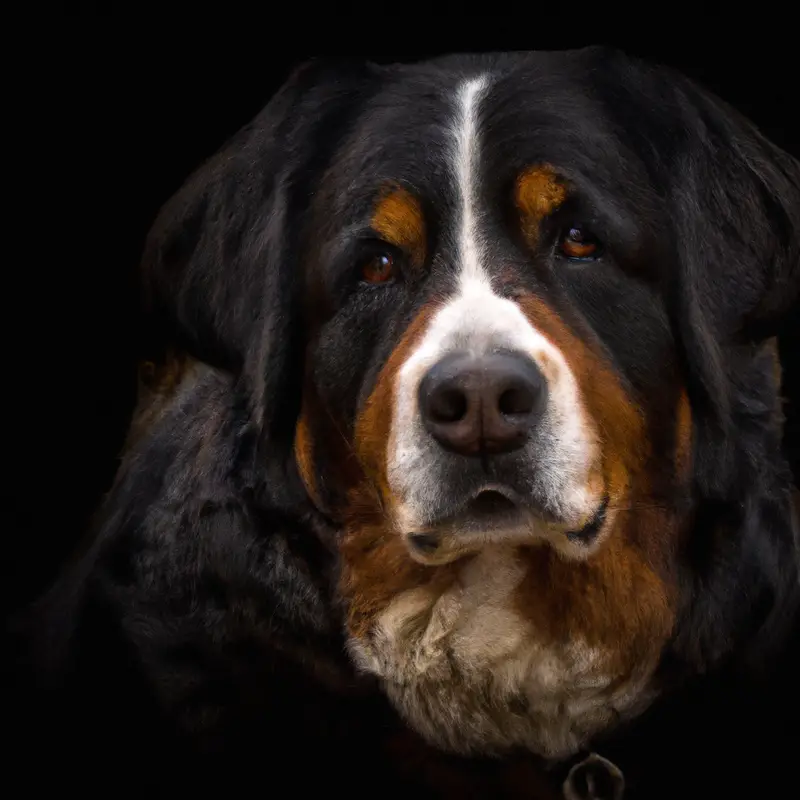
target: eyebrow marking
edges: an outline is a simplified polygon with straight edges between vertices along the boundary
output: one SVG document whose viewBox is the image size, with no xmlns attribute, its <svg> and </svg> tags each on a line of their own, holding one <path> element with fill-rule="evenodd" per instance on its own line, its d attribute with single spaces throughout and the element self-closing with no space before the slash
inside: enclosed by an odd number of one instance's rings
<svg viewBox="0 0 800 800">
<path fill-rule="evenodd" d="M 426 225 L 421 203 L 418 198 L 402 186 L 390 185 L 385 188 L 378 200 L 371 219 L 371 228 L 386 241 L 408 252 L 415 267 L 421 267 L 426 261 Z"/>
<path fill-rule="evenodd" d="M 524 169 L 517 178 L 514 191 L 514 202 L 520 213 L 521 230 L 526 241 L 530 246 L 537 245 L 541 224 L 544 218 L 552 214 L 565 200 L 567 192 L 552 166 L 548 164 L 539 164 Z"/>
</svg>

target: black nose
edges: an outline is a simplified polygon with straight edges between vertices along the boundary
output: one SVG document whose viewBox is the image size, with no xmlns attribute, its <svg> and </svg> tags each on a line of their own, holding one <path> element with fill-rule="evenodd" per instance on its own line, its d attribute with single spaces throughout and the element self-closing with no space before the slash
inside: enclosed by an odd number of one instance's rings
<svg viewBox="0 0 800 800">
<path fill-rule="evenodd" d="M 449 355 L 434 365 L 424 377 L 419 387 L 419 402 L 422 418 L 428 431 L 446 449 L 465 455 L 498 454 L 512 451 L 524 445 L 532 428 L 544 410 L 547 392 L 545 378 L 531 359 L 520 353 L 506 352 L 476 357 L 462 353 Z"/>
</svg>

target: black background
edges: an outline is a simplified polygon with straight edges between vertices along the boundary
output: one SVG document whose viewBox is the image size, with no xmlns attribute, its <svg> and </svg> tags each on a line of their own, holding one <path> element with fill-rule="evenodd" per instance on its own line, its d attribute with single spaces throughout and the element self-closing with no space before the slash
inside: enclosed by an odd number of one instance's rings
<svg viewBox="0 0 800 800">
<path fill-rule="evenodd" d="M 615 33 L 569 8 L 561 20 L 543 19 L 542 8 L 505 2 L 488 17 L 486 7 L 469 18 L 461 5 L 436 17 L 430 4 L 424 13 L 405 6 L 345 8 L 328 21 L 311 8 L 263 7 L 258 14 L 238 14 L 223 4 L 209 7 L 198 31 L 198 14 L 164 21 L 164 11 L 113 17 L 82 8 L 66 10 L 30 27 L 10 27 L 6 35 L 22 52 L 6 76 L 21 107 L 7 118 L 14 143 L 6 148 L 7 170 L 22 170 L 22 188 L 12 196 L 17 216 L 7 216 L 6 274 L 22 280 L 16 289 L 7 282 L 5 352 L 11 361 L 4 396 L 13 406 L 4 416 L 8 433 L 4 551 L 8 569 L 0 587 L 6 607 L 18 608 L 45 587 L 84 531 L 91 513 L 112 479 L 134 397 L 137 324 L 135 274 L 144 236 L 158 209 L 193 168 L 258 111 L 296 63 L 313 56 L 365 57 L 382 62 L 409 60 L 454 50 L 559 49 L 603 42 L 682 69 L 747 114 L 776 142 L 800 158 L 800 126 L 797 113 L 800 64 L 787 21 L 765 8 L 748 8 L 747 26 L 755 13 L 769 24 L 763 33 L 724 31 L 718 16 L 678 16 L 674 29 L 657 9 L 638 19 L 622 15 Z"/>
</svg>

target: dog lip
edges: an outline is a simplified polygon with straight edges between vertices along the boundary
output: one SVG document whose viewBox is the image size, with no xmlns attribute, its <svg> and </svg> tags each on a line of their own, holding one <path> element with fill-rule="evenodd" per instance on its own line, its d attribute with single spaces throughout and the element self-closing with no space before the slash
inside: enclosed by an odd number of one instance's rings
<svg viewBox="0 0 800 800">
<path fill-rule="evenodd" d="M 580 543 L 586 545 L 591 544 L 596 538 L 602 528 L 605 521 L 610 499 L 606 492 L 590 521 L 580 529 L 566 532 L 567 538 L 571 541 Z"/>
<path fill-rule="evenodd" d="M 441 520 L 442 523 L 476 524 L 497 523 L 525 515 L 529 506 L 510 488 L 500 485 L 487 485 L 469 495 L 456 511 L 446 519 Z"/>
<path fill-rule="evenodd" d="M 438 534 L 441 530 L 455 526 L 467 529 L 503 526 L 510 521 L 522 522 L 527 519 L 535 518 L 549 524 L 564 525 L 563 521 L 539 505 L 533 503 L 508 486 L 501 484 L 487 484 L 472 492 L 456 507 L 447 513 L 430 520 L 423 527 L 416 530 L 414 534 Z"/>
<path fill-rule="evenodd" d="M 420 553 L 427 554 L 433 553 L 440 546 L 440 541 L 439 537 L 431 533 L 409 533 L 408 539 L 411 546 Z"/>
<path fill-rule="evenodd" d="M 539 540 L 537 526 L 553 527 L 572 542 L 584 547 L 589 547 L 603 528 L 610 499 L 606 492 L 590 520 L 579 529 L 570 530 L 563 519 L 529 504 L 517 502 L 513 493 L 507 490 L 490 487 L 473 494 L 470 500 L 460 506 L 458 511 L 429 525 L 408 531 L 404 537 L 411 556 L 417 561 L 428 566 L 446 564 L 475 552 L 497 535 L 497 541 L 513 541 L 522 546 Z"/>
<path fill-rule="evenodd" d="M 520 504 L 510 497 L 508 493 L 495 488 L 480 490 L 466 505 L 462 513 L 483 515 L 500 514 L 505 514 L 515 512 L 519 510 Z"/>
</svg>

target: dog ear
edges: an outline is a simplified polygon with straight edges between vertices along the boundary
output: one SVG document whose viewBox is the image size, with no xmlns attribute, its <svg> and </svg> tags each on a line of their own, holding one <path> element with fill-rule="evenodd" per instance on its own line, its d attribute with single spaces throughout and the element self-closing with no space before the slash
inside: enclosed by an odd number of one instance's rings
<svg viewBox="0 0 800 800">
<path fill-rule="evenodd" d="M 775 416 L 773 400 L 778 394 L 774 369 L 762 352 L 768 339 L 788 333 L 800 310 L 800 163 L 764 137 L 753 124 L 729 106 L 684 77 L 672 74 L 669 88 L 661 87 L 660 95 L 667 95 L 673 138 L 661 159 L 677 252 L 665 281 L 675 327 L 689 367 L 688 381 L 694 409 L 704 417 L 702 430 L 717 440 L 716 455 L 710 460 L 706 483 L 711 494 L 724 494 L 734 461 L 741 458 L 720 444 L 730 433 L 745 395 L 737 387 L 766 383 L 748 398 L 751 413 L 760 404 L 765 425 Z"/>
<path fill-rule="evenodd" d="M 265 108 L 192 175 L 160 212 L 146 240 L 142 265 L 146 333 L 145 348 L 158 354 L 166 344 L 230 374 L 241 385 L 264 438 L 275 448 L 279 440 L 292 438 L 294 427 L 288 418 L 296 416 L 302 375 L 303 345 L 297 320 L 302 289 L 301 261 L 304 244 L 314 233 L 307 231 L 307 204 L 346 126 L 350 111 L 368 83 L 369 65 L 314 60 L 297 68 Z"/>
<path fill-rule="evenodd" d="M 667 292 L 679 347 L 683 350 L 694 421 L 694 470 L 696 490 L 704 501 L 688 558 L 696 568 L 691 602 L 679 647 L 693 660 L 707 664 L 735 648 L 749 665 L 771 659 L 797 618 L 800 552 L 791 500 L 792 474 L 782 453 L 783 415 L 777 338 L 788 334 L 796 324 L 800 306 L 800 163 L 768 140 L 743 116 L 685 78 L 676 77 L 672 85 L 673 129 L 677 132 L 665 178 L 677 252 L 674 271 L 667 277 Z"/>
<path fill-rule="evenodd" d="M 685 78 L 677 79 L 675 105 L 679 114 L 675 122 L 679 142 L 671 157 L 668 171 L 677 240 L 685 270 L 682 283 L 699 302 L 707 323 L 723 342 L 755 342 L 783 334 L 796 316 L 800 299 L 800 162 L 767 139 L 752 123 L 730 106 Z"/>
</svg>

